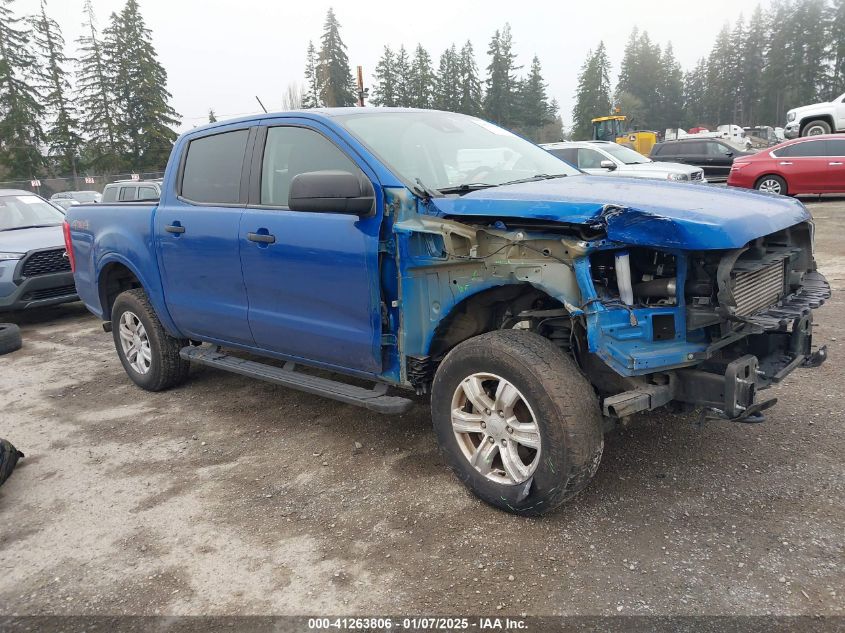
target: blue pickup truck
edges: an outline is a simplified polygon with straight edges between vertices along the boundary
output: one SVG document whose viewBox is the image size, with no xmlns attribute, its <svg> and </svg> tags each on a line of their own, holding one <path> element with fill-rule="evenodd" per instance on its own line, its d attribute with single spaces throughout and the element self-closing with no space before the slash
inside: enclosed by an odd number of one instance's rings
<svg viewBox="0 0 845 633">
<path fill-rule="evenodd" d="M 758 421 L 775 401 L 762 393 L 797 367 L 820 365 L 827 353 L 811 346 L 812 312 L 831 294 L 813 259 L 813 223 L 797 200 L 754 192 L 585 175 L 533 144 L 483 120 L 453 113 L 382 108 L 347 108 L 268 114 L 214 124 L 185 133 L 175 144 L 158 201 L 74 206 L 68 211 L 66 233 L 79 297 L 113 335 L 118 355 L 129 377 L 144 390 L 163 390 L 186 380 L 191 362 L 211 366 L 395 415 L 413 404 L 393 387 L 430 395 L 433 423 L 445 462 L 474 493 L 491 504 L 519 514 L 536 515 L 556 507 L 585 487 L 600 465 L 605 431 L 636 413 L 669 406 L 736 421 Z"/>
</svg>

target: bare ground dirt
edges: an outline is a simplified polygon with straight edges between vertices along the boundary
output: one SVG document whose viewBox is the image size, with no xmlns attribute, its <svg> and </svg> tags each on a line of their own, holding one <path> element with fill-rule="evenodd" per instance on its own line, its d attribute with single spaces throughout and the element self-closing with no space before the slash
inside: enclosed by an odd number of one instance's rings
<svg viewBox="0 0 845 633">
<path fill-rule="evenodd" d="M 590 488 L 558 512 L 538 520 L 509 516 L 477 501 L 443 468 L 423 400 L 405 416 L 382 417 L 345 405 L 209 369 L 194 370 L 189 384 L 157 395 L 138 390 L 124 374 L 108 336 L 79 303 L 14 317 L 23 327 L 24 349 L 0 358 L 0 432 L 28 455 L 0 492 L 0 614 L 370 614 L 374 613 L 580 615 L 605 614 L 845 614 L 843 536 L 845 532 L 845 199 L 807 202 L 817 219 L 817 259 L 838 293 L 817 313 L 816 342 L 829 344 L 831 360 L 818 370 L 798 370 L 775 392 L 781 400 L 762 425 L 710 422 L 698 429 L 693 416 L 641 415 L 630 428 L 607 437 L 603 463 Z"/>
</svg>

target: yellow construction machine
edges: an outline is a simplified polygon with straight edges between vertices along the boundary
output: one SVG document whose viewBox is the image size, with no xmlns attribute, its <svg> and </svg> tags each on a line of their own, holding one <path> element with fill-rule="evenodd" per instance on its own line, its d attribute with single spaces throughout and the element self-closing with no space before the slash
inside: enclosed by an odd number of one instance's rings
<svg viewBox="0 0 845 633">
<path fill-rule="evenodd" d="M 617 114 L 592 119 L 592 139 L 610 141 L 630 148 L 642 154 L 647 156 L 657 141 L 657 135 L 654 131 L 640 130 L 628 130 L 627 123 L 627 116 Z"/>
</svg>

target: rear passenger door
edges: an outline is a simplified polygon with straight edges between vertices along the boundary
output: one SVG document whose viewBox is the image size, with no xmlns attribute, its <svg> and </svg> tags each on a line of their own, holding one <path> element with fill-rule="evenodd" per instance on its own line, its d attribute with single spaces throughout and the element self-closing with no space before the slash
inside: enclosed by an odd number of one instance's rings
<svg viewBox="0 0 845 633">
<path fill-rule="evenodd" d="M 845 193 L 845 137 L 841 138 L 829 139 L 826 142 L 828 163 L 827 167 L 826 184 L 826 189 L 832 192 Z"/>
<path fill-rule="evenodd" d="M 261 130 L 253 157 L 249 207 L 244 213 L 240 231 L 241 262 L 249 300 L 249 322 L 257 346 L 284 356 L 369 374 L 381 372 L 381 308 L 378 252 L 383 203 L 381 188 L 373 172 L 357 158 L 354 150 L 326 126 L 309 120 L 291 118 L 271 121 Z M 291 181 L 297 174 L 324 170 L 346 171 L 370 180 L 375 191 L 377 212 L 373 217 L 363 218 L 351 214 L 293 211 L 287 207 Z"/>
<path fill-rule="evenodd" d="M 155 217 L 155 233 L 167 307 L 172 318 L 183 334 L 195 339 L 252 346 L 253 340 L 249 327 L 247 297 L 241 270 L 238 234 L 241 217 L 247 201 L 248 169 L 244 167 L 246 157 L 250 156 L 256 129 L 244 123 L 215 129 L 188 139 L 182 152 L 174 191 L 165 191 Z"/>
<path fill-rule="evenodd" d="M 827 163 L 832 162 L 827 155 L 826 140 L 813 140 L 801 141 L 784 147 L 777 151 L 777 168 L 787 182 L 789 193 L 815 193 L 827 191 L 832 184 L 828 181 L 830 173 L 830 167 Z"/>
</svg>

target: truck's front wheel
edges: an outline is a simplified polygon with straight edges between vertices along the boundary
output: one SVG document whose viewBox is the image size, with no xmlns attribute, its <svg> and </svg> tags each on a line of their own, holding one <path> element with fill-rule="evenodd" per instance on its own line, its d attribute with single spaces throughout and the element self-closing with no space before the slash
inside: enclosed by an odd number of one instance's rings
<svg viewBox="0 0 845 633">
<path fill-rule="evenodd" d="M 507 511 L 524 515 L 538 515 L 554 509 L 585 487 L 597 470 L 603 447 L 602 419 L 593 389 L 572 360 L 550 341 L 533 333 L 517 330 L 502 330 L 475 337 L 460 344 L 448 354 L 439 367 L 432 388 L 432 416 L 435 431 L 446 462 L 462 481 L 482 500 Z"/>
<path fill-rule="evenodd" d="M 121 293 L 114 302 L 112 313 L 112 331 L 117 353 L 128 376 L 141 388 L 151 391 L 161 391 L 183 382 L 187 377 L 190 364 L 179 356 L 180 349 L 188 342 L 170 336 L 163 328 L 143 289 L 133 289 Z"/>
</svg>

